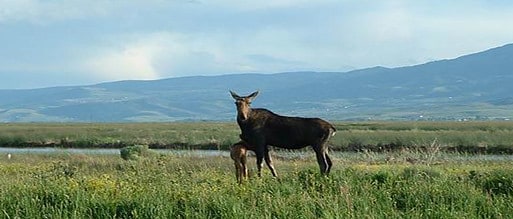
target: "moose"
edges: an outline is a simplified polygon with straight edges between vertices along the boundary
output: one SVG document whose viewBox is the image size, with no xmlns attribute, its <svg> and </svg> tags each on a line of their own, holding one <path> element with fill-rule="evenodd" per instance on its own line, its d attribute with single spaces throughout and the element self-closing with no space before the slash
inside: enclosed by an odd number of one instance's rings
<svg viewBox="0 0 513 219">
<path fill-rule="evenodd" d="M 240 185 L 248 176 L 248 173 L 246 163 L 247 165 L 247 151 L 250 150 L 254 151 L 254 148 L 245 142 L 243 141 L 239 141 L 231 146 L 230 155 L 231 159 L 234 161 L 236 178 Z M 266 163 L 269 168 L 274 176 L 277 176 L 273 165 L 271 160 L 270 159 L 266 159 Z"/>
<path fill-rule="evenodd" d="M 259 92 L 257 91 L 247 96 L 240 96 L 232 91 L 229 92 L 235 101 L 237 112 L 237 122 L 242 132 L 241 139 L 254 148 L 257 164 L 258 176 L 261 176 L 262 162 L 265 157 L 266 163 L 271 161 L 269 153 L 269 146 L 273 146 L 288 149 L 299 149 L 307 146 L 311 146 L 316 154 L 317 161 L 320 169 L 321 174 L 328 175 L 332 166 L 332 162 L 328 154 L 328 147 L 327 143 L 330 137 L 336 133 L 335 127 L 329 123 L 319 118 L 310 118 L 282 116 L 274 113 L 269 110 L 261 108 L 251 108 L 251 102 L 255 99 Z M 272 175 L 276 177 L 274 170 Z"/>
</svg>

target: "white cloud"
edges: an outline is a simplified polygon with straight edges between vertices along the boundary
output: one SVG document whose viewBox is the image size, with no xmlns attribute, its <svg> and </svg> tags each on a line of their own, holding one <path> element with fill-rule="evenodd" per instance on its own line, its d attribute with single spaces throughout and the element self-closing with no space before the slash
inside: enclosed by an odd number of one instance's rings
<svg viewBox="0 0 513 219">
<path fill-rule="evenodd" d="M 220 0 L 215 1 L 204 1 L 203 3 L 207 4 L 211 4 L 222 5 L 228 8 L 245 11 L 250 10 L 263 10 L 267 9 L 286 8 L 294 7 L 298 6 L 313 5 L 321 3 L 322 4 L 328 2 L 334 2 L 334 0 L 280 0 L 258 1 L 248 1 Z"/>
<path fill-rule="evenodd" d="M 117 80 L 140 79 L 156 79 L 160 77 L 155 65 L 155 61 L 165 49 L 160 45 L 166 41 L 159 36 L 151 36 L 148 38 L 140 39 L 123 42 L 116 42 L 113 46 L 104 48 L 97 48 L 92 53 L 91 57 L 85 59 L 83 66 L 85 68 L 84 72 L 89 72 L 97 78 L 104 80 Z"/>
<path fill-rule="evenodd" d="M 91 74 L 98 78 L 105 80 L 143 79 L 158 79 L 158 74 L 154 69 L 151 62 L 152 51 L 142 47 L 129 47 L 118 51 L 109 51 L 94 58 L 88 61 L 87 68 L 90 70 Z"/>
<path fill-rule="evenodd" d="M 369 35 L 379 42 L 396 41 L 400 41 L 409 40 L 412 36 L 412 26 L 411 21 L 414 16 L 410 13 L 406 7 L 399 2 L 391 1 L 390 3 L 385 5 L 379 12 L 375 12 L 368 14 L 370 20 L 366 22 L 368 22 L 368 26 L 364 27 L 369 31 Z"/>
<path fill-rule="evenodd" d="M 56 72 L 81 79 L 75 82 L 79 84 L 86 80 L 97 80 L 154 79 L 168 77 L 253 72 L 275 72 L 305 70 L 328 71 L 345 71 L 349 65 L 358 68 L 380 65 L 391 67 L 418 64 L 432 60 L 448 58 L 479 51 L 511 42 L 513 31 L 509 24 L 513 17 L 513 5 L 505 0 L 499 7 L 487 1 L 457 2 L 422 0 L 417 1 L 395 0 L 385 1 L 289 0 L 255 1 L 206 0 L 94 1 L 79 0 L 59 1 L 30 0 L 0 0 L 0 55 L 0 72 Z"/>
<path fill-rule="evenodd" d="M 405 47 L 409 45 L 416 49 L 402 56 L 406 59 L 406 55 L 412 58 L 416 57 L 417 63 L 442 59 L 448 59 L 455 58 L 459 56 L 482 51 L 491 48 L 500 46 L 512 42 L 513 36 L 513 29 L 507 28 L 513 18 L 512 4 L 508 7 L 498 8 L 492 4 L 476 3 L 472 4 L 450 4 L 445 8 L 441 9 L 435 13 L 432 12 L 436 7 L 431 6 L 431 8 L 414 10 L 415 14 L 410 17 L 412 36 L 408 43 L 400 47 Z"/>
<path fill-rule="evenodd" d="M 110 9 L 115 8 L 115 3 L 107 1 L 87 1 L 77 0 L 55 1 L 27 0 L 0 0 L 0 23 L 12 21 L 27 21 L 36 24 L 47 24 L 56 21 L 64 21 L 72 19 L 78 19 L 108 14 Z"/>
<path fill-rule="evenodd" d="M 166 77 L 173 77 L 190 75 L 223 73 L 237 68 L 233 63 L 231 57 L 219 42 L 211 41 L 212 36 L 207 37 L 168 32 L 167 31 L 144 34 L 136 34 L 118 35 L 112 36 L 102 48 L 96 48 L 89 52 L 89 57 L 85 59 L 83 72 L 90 72 L 96 77 L 105 80 L 146 79 L 156 79 Z"/>
<path fill-rule="evenodd" d="M 35 2 L 31 0 L 0 0 L 0 22 L 4 22 L 10 20 L 14 20 L 25 19 L 25 18 L 34 16 L 34 14 L 36 10 Z"/>
</svg>

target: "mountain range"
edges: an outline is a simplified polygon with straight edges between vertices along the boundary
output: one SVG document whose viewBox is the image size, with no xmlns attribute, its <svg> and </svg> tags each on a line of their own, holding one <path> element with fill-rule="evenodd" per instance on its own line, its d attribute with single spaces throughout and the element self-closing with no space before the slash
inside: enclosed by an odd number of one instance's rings
<svg viewBox="0 0 513 219">
<path fill-rule="evenodd" d="M 376 67 L 345 72 L 294 72 L 267 74 L 229 74 L 217 76 L 196 76 L 147 81 L 121 81 L 91 85 L 18 90 L 0 90 L 0 122 L 149 122 L 172 121 L 198 121 L 207 120 L 221 121 L 234 120 L 236 112 L 229 90 L 233 90 L 240 95 L 246 95 L 256 90 L 261 92 L 252 105 L 256 108 L 266 108 L 280 114 L 292 116 L 319 117 L 331 120 L 459 120 L 476 119 L 480 120 L 493 119 L 508 120 L 513 118 L 513 43 L 481 52 L 462 56 L 454 59 L 435 61 L 418 65 L 395 68 Z"/>
</svg>

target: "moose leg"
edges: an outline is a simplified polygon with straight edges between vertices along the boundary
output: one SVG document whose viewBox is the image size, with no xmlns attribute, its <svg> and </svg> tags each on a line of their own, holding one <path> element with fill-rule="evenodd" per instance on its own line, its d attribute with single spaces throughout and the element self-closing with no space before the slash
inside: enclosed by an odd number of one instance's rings
<svg viewBox="0 0 513 219">
<path fill-rule="evenodd" d="M 259 149 L 255 150 L 256 159 L 258 174 L 259 177 L 261 177 L 261 172 L 263 165 L 264 153 L 265 155 L 264 150 L 257 150 Z"/>
<path fill-rule="evenodd" d="M 327 143 L 329 140 L 330 134 L 326 134 L 322 139 L 321 138 L 318 144 L 314 145 L 313 146 L 314 149 L 316 153 L 318 163 L 320 168 L 321 174 L 328 175 L 330 171 L 332 166 L 332 162 L 329 156 L 328 155 L 328 148 Z"/>
<path fill-rule="evenodd" d="M 276 177 L 277 177 L 277 174 L 275 169 L 272 163 L 272 161 L 271 157 L 269 153 L 268 147 L 266 147 L 265 156 L 265 161 L 273 176 Z"/>
<path fill-rule="evenodd" d="M 329 174 L 332 166 L 333 164 L 330 158 L 327 153 L 325 154 L 328 166 L 326 174 Z"/>
<path fill-rule="evenodd" d="M 263 162 L 266 151 L 266 147 L 265 140 L 263 137 L 255 137 L 253 141 L 249 142 L 248 143 L 254 147 L 254 151 L 256 156 L 256 161 L 258 173 L 258 176 L 261 177 L 261 171 L 263 166 Z"/>
<path fill-rule="evenodd" d="M 326 158 L 326 154 L 320 150 L 316 150 L 315 153 L 316 151 L 317 162 L 318 162 L 321 174 L 326 174 L 327 176 L 328 168 L 328 163 Z"/>
<path fill-rule="evenodd" d="M 327 175 L 328 174 L 332 164 L 331 160 L 327 154 L 327 150 L 326 143 L 327 139 L 323 139 L 317 144 L 312 145 L 313 148 L 316 154 L 317 162 L 318 162 L 321 174 Z"/>
</svg>

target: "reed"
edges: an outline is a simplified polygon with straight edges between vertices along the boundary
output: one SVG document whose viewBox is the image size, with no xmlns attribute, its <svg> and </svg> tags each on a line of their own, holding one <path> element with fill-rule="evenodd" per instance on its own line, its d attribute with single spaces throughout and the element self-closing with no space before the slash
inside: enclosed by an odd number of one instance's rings
<svg viewBox="0 0 513 219">
<path fill-rule="evenodd" d="M 101 123 L 89 124 L 83 123 L 63 124 L 59 123 L 15 124 L 0 124 L 0 147 L 64 147 L 87 148 L 120 148 L 135 145 L 148 145 L 152 148 L 187 149 L 204 149 L 227 150 L 234 143 L 239 141 L 240 130 L 235 122 L 194 122 L 190 123 L 129 123 L 107 124 Z M 367 150 L 379 152 L 409 149 L 425 149 L 436 139 L 442 151 L 452 151 L 474 153 L 505 154 L 513 154 L 513 121 L 477 121 L 475 122 L 334 122 L 338 133 L 329 140 L 330 149 L 337 151 L 360 151 Z"/>
</svg>

